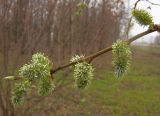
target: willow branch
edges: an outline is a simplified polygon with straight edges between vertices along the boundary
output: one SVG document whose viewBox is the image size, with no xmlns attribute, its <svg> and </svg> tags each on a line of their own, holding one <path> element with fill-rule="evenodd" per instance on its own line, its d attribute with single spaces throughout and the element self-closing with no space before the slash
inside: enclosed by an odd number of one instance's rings
<svg viewBox="0 0 160 116">
<path fill-rule="evenodd" d="M 150 1 L 151 0 L 145 0 L 152 5 L 160 6 L 160 4 L 157 4 Z"/>
<path fill-rule="evenodd" d="M 126 30 L 126 34 L 128 40 L 129 33 L 131 26 L 131 24 L 133 17 L 132 15 L 129 19 L 128 24 Z M 134 5 L 133 10 L 137 8 L 138 3 L 142 1 L 143 0 L 137 0 Z M 151 4 L 152 5 L 160 6 L 160 4 L 158 4 L 154 3 L 149 0 L 144 0 L 147 2 Z"/>
<path fill-rule="evenodd" d="M 128 40 L 129 33 L 131 26 L 131 24 L 133 17 L 132 15 L 129 19 L 129 21 L 127 27 L 126 34 Z M 134 5 L 133 9 L 137 9 L 136 8 L 138 4 L 141 0 L 137 0 Z"/>
<path fill-rule="evenodd" d="M 52 75 L 57 72 L 73 65 L 77 63 L 86 61 L 86 62 L 90 63 L 96 58 L 110 51 L 112 51 L 112 45 L 99 51 L 88 56 L 83 58 L 84 59 L 81 59 L 78 61 L 68 63 L 59 67 L 55 69 L 51 69 L 50 71 L 51 75 Z M 154 25 L 152 29 L 149 29 L 132 37 L 130 39 L 124 40 L 129 44 L 138 39 L 139 38 L 151 33 L 156 31 L 160 31 L 160 25 Z M 22 79 L 21 77 L 17 76 L 9 76 L 7 79 L 7 77 L 4 79 L 13 80 L 17 80 Z"/>
<path fill-rule="evenodd" d="M 89 56 L 85 57 L 85 58 L 78 61 L 69 63 L 59 67 L 55 69 L 53 69 L 51 70 L 51 74 L 53 74 L 60 70 L 62 70 L 77 63 L 77 62 L 81 62 L 86 61 L 90 63 L 91 62 L 96 58 L 99 56 L 101 56 L 103 54 L 108 52 L 112 50 L 112 46 L 108 47 L 104 49 L 92 54 Z M 153 29 L 148 29 L 148 30 L 138 34 L 131 38 L 125 41 L 129 42 L 127 43 L 129 44 L 136 40 L 137 39 L 148 34 L 152 33 L 152 32 L 160 30 L 160 26 L 158 25 L 154 25 Z"/>
</svg>

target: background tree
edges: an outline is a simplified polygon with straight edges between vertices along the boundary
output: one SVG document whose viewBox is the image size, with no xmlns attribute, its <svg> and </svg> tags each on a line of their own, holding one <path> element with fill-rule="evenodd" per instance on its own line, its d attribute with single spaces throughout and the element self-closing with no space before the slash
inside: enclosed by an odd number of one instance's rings
<svg viewBox="0 0 160 116">
<path fill-rule="evenodd" d="M 2 77 L 5 75 L 16 74 L 17 68 L 23 63 L 28 61 L 32 54 L 39 51 L 44 52 L 54 61 L 57 61 L 54 64 L 55 67 L 60 65 L 68 61 L 73 54 L 78 54 L 85 53 L 86 55 L 92 53 L 101 49 L 110 44 L 118 38 L 119 38 L 122 19 L 124 16 L 125 9 L 123 1 L 119 0 L 103 0 L 100 2 L 88 0 L 83 0 L 88 6 L 82 10 L 82 16 L 76 16 L 77 8 L 77 4 L 82 0 L 44 0 L 0 0 L 0 48 L 0 56 L 1 71 L 0 76 Z M 29 98 L 33 102 L 25 104 L 25 106 L 14 109 L 10 101 L 10 97 L 11 83 L 5 83 L 0 80 L 0 106 L 2 115 L 6 116 L 13 115 L 29 115 L 30 113 L 28 110 L 30 106 L 37 105 L 38 101 L 46 100 L 40 97 L 40 98 L 35 95 Z M 62 77 L 66 77 L 67 71 L 65 71 Z M 43 111 L 47 110 L 51 106 L 47 106 Z M 52 98 L 51 95 L 48 99 Z"/>
</svg>

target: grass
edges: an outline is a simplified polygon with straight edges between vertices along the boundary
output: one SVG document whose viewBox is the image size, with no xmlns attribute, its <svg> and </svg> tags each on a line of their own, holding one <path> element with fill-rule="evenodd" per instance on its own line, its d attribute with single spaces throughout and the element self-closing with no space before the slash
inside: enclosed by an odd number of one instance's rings
<svg viewBox="0 0 160 116">
<path fill-rule="evenodd" d="M 160 80 L 158 77 L 154 76 L 153 77 L 149 76 L 135 76 L 129 75 L 128 77 L 121 79 L 116 79 L 111 73 L 111 75 L 107 77 L 106 75 L 108 74 L 104 73 L 103 73 L 105 78 L 101 80 L 95 80 L 88 91 L 88 99 L 94 101 L 96 101 L 100 106 L 98 107 L 102 107 L 106 109 L 104 110 L 109 110 L 109 114 L 116 115 L 136 115 L 140 116 L 149 115 L 147 116 L 154 115 L 160 115 L 160 95 L 159 91 L 160 87 Z"/>
<path fill-rule="evenodd" d="M 97 107 L 100 107 L 104 109 L 98 112 L 104 116 L 103 112 L 107 111 L 108 115 L 119 116 L 119 115 L 126 116 L 152 116 L 150 115 L 159 116 L 160 114 L 160 91 L 159 93 L 160 87 L 160 62 L 159 57 L 160 59 L 160 54 L 159 49 L 152 48 L 148 49 L 147 47 L 134 47 L 133 50 L 133 60 L 130 72 L 126 77 L 120 78 L 115 78 L 113 73 L 104 69 L 99 70 L 96 75 L 100 77 L 95 79 L 90 87 L 87 91 L 86 95 L 88 100 L 94 101 L 94 103 L 97 103 Z M 96 109 L 96 104 L 95 107 Z"/>
</svg>

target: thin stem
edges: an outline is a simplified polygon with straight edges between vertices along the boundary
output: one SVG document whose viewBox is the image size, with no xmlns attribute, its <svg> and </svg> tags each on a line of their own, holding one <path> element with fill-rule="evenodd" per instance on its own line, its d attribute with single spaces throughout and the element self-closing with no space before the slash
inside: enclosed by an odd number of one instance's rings
<svg viewBox="0 0 160 116">
<path fill-rule="evenodd" d="M 57 72 L 73 65 L 79 62 L 81 62 L 85 61 L 89 63 L 90 63 L 96 58 L 100 56 L 105 53 L 110 52 L 108 51 L 112 51 L 112 45 L 99 51 L 88 56 L 84 58 L 79 60 L 80 61 L 76 61 L 74 62 L 68 63 L 59 67 L 55 69 L 51 69 L 50 71 L 51 75 Z M 129 44 L 141 37 L 151 33 L 155 31 L 160 31 L 160 25 L 155 25 L 154 24 L 153 29 L 148 29 L 148 30 L 138 34 L 134 36 L 129 39 L 125 40 Z M 14 76 L 14 79 L 13 78 L 9 80 L 16 80 L 22 79 L 22 78 L 18 76 Z M 7 79 L 6 77 L 5 79 Z"/>
<path fill-rule="evenodd" d="M 143 32 L 127 40 L 129 45 L 131 42 L 132 44 L 132 42 L 141 37 L 153 32 L 157 30 L 153 29 L 150 29 L 148 30 Z"/>
<path fill-rule="evenodd" d="M 130 17 L 126 30 L 127 28 L 126 32 L 127 38 L 128 39 L 129 34 L 131 26 L 131 21 L 132 23 L 133 16 Z M 134 5 L 133 9 L 137 9 L 136 8 L 138 4 L 141 0 L 137 0 Z"/>
<path fill-rule="evenodd" d="M 160 4 L 158 4 L 154 3 L 149 0 L 145 0 L 148 2 L 152 5 L 160 6 Z"/>
<path fill-rule="evenodd" d="M 78 61 L 66 64 L 55 69 L 53 69 L 51 70 L 51 74 L 53 74 L 60 70 L 64 69 L 77 63 L 78 62 L 86 61 L 90 63 L 91 62 L 96 58 L 101 55 L 112 50 L 112 46 L 108 47 L 93 54 L 89 56 L 85 57 L 85 58 Z M 134 41 L 139 38 L 155 31 L 158 31 L 159 30 L 159 26 L 158 25 L 154 25 L 154 28 L 152 29 L 148 29 L 148 30 L 138 34 L 131 38 L 125 41 L 129 42 L 127 43 L 129 44 L 133 42 Z"/>
</svg>

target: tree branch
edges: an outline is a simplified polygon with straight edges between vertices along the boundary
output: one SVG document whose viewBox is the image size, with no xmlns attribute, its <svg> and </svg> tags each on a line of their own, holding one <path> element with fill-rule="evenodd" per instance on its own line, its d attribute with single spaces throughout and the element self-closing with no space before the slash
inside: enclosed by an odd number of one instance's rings
<svg viewBox="0 0 160 116">
<path fill-rule="evenodd" d="M 129 19 L 129 20 L 126 30 L 126 34 L 128 40 L 129 33 L 131 26 L 131 24 L 133 17 L 132 15 Z M 141 0 L 137 0 L 134 5 L 133 9 L 136 9 L 139 2 L 143 1 Z M 160 6 L 160 4 L 158 4 L 154 3 L 149 0 L 144 0 L 147 2 L 151 4 L 152 5 Z"/>
<path fill-rule="evenodd" d="M 133 17 L 132 15 L 129 19 L 129 20 L 126 30 L 127 28 L 126 32 L 127 40 L 128 38 L 131 26 L 131 22 L 132 22 Z M 134 5 L 133 9 L 137 9 L 136 8 L 138 4 L 141 0 L 137 0 Z"/>
<path fill-rule="evenodd" d="M 57 72 L 73 65 L 79 62 L 81 62 L 85 61 L 89 63 L 90 63 L 96 58 L 104 54 L 105 53 L 110 52 L 108 51 L 112 51 L 112 45 L 99 51 L 88 56 L 84 58 L 79 60 L 80 61 L 77 61 L 69 63 L 66 64 L 57 68 L 53 69 L 50 70 L 51 75 L 52 75 Z M 154 24 L 153 29 L 148 29 L 148 30 L 138 34 L 134 36 L 129 39 L 125 40 L 129 44 L 141 37 L 151 33 L 155 31 L 160 31 L 160 25 L 155 25 Z M 17 80 L 22 79 L 21 77 L 17 76 L 9 76 L 9 78 L 6 77 L 5 79 L 8 80 Z"/>
<path fill-rule="evenodd" d="M 145 0 L 152 5 L 160 6 L 160 4 L 157 4 L 150 1 L 151 0 Z"/>
<path fill-rule="evenodd" d="M 90 63 L 91 62 L 96 58 L 101 55 L 112 50 L 112 46 L 111 46 L 109 47 L 108 47 L 93 54 L 84 58 L 84 59 L 79 60 L 78 62 L 80 62 L 86 61 Z M 133 42 L 134 41 L 139 38 L 155 31 L 156 31 L 160 30 L 160 26 L 158 25 L 154 25 L 153 29 L 148 29 L 148 30 L 136 35 L 136 36 L 133 37 L 125 41 L 129 42 L 127 43 L 129 44 Z M 73 63 L 69 63 L 59 67 L 55 69 L 53 69 L 51 70 L 51 74 L 53 74 L 60 70 L 64 69 L 77 63 L 77 62 L 71 62 Z"/>
</svg>

